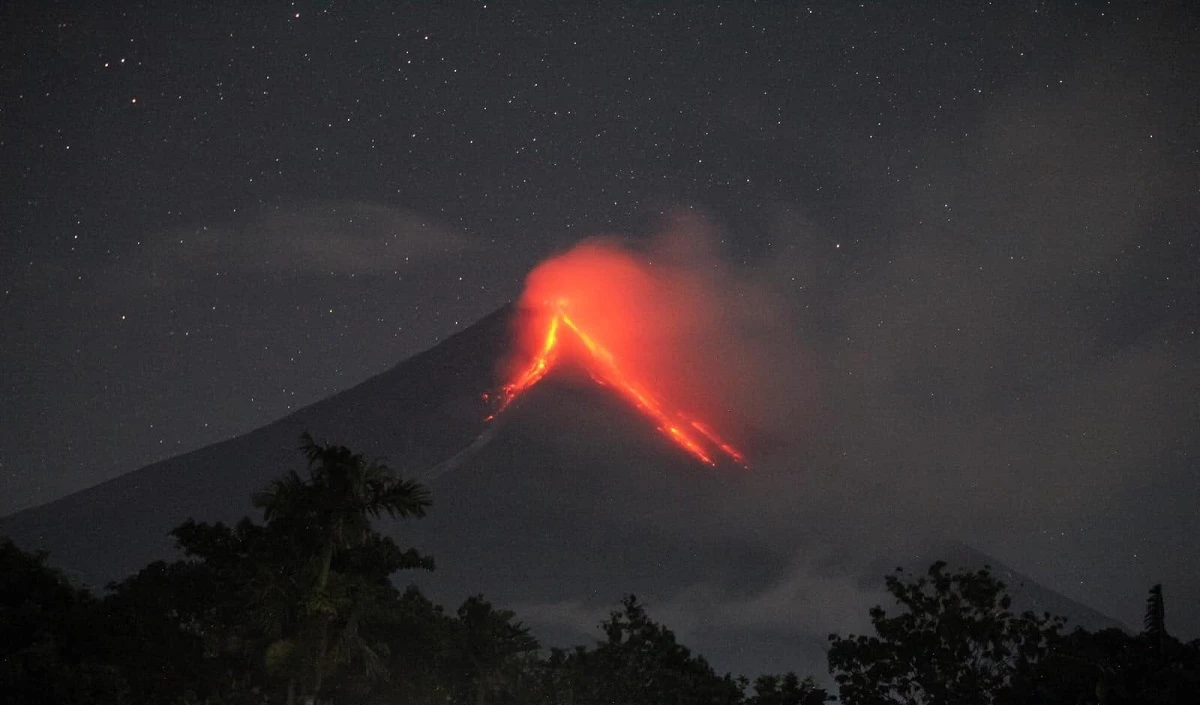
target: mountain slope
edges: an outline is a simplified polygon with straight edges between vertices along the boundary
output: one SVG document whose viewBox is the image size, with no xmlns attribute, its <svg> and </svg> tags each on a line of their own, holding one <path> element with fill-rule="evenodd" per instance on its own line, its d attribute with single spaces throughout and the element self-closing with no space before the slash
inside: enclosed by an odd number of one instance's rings
<svg viewBox="0 0 1200 705">
<path fill-rule="evenodd" d="M 52 561 L 86 584 L 100 585 L 139 569 L 149 560 L 170 554 L 169 531 L 187 518 L 232 521 L 252 511 L 249 495 L 302 460 L 296 451 L 300 433 L 308 429 L 317 437 L 346 445 L 369 456 L 386 458 L 397 469 L 431 467 L 470 443 L 484 429 L 480 392 L 493 384 L 495 362 L 504 350 L 511 311 L 507 306 L 446 341 L 357 386 L 309 406 L 255 431 L 144 467 L 104 483 L 0 520 L 0 530 L 21 546 L 47 550 Z"/>
</svg>

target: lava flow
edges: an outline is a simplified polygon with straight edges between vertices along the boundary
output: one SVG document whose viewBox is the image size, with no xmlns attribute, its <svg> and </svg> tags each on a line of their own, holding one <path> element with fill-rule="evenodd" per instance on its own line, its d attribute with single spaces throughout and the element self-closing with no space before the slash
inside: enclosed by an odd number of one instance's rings
<svg viewBox="0 0 1200 705">
<path fill-rule="evenodd" d="M 502 388 L 495 413 L 487 418 L 488 422 L 502 412 L 522 394 L 535 385 L 554 367 L 562 350 L 561 336 L 568 331 L 577 338 L 586 354 L 580 362 L 596 381 L 617 391 L 656 424 L 656 429 L 695 458 L 710 466 L 716 465 L 716 457 L 720 454 L 745 467 L 746 461 L 744 455 L 704 423 L 666 405 L 651 391 L 625 374 L 611 352 L 578 324 L 566 311 L 566 301 L 559 300 L 546 303 L 547 315 L 539 349 L 533 356 L 533 360 Z"/>
</svg>

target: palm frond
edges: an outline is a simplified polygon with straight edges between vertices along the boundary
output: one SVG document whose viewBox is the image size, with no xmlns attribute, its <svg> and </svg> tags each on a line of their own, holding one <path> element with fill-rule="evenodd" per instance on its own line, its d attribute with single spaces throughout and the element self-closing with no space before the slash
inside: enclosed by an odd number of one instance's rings
<svg viewBox="0 0 1200 705">
<path fill-rule="evenodd" d="M 310 498 L 310 486 L 294 470 L 289 472 L 282 477 L 271 482 L 264 490 L 254 494 L 252 500 L 254 506 L 264 510 L 264 519 L 268 522 L 277 517 L 297 514 L 305 509 Z"/>
<path fill-rule="evenodd" d="M 426 509 L 432 505 L 428 489 L 420 483 L 412 480 L 390 479 L 373 487 L 374 500 L 373 504 L 377 507 L 374 516 L 378 517 L 380 512 L 385 512 L 394 517 L 425 517 Z"/>
</svg>

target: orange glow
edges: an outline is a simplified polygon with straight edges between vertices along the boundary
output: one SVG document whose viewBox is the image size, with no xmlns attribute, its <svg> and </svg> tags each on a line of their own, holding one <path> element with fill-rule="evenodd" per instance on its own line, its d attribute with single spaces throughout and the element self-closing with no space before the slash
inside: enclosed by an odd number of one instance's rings
<svg viewBox="0 0 1200 705">
<path fill-rule="evenodd" d="M 526 346 L 533 350 L 532 358 L 526 366 L 518 368 L 511 382 L 503 386 L 495 412 L 488 420 L 503 412 L 523 393 L 538 383 L 555 365 L 563 349 L 560 345 L 560 330 L 566 328 L 581 343 L 580 360 L 572 360 L 583 366 L 595 381 L 618 391 L 636 408 L 654 423 L 657 430 L 693 457 L 709 466 L 717 465 L 714 456 L 723 455 L 739 465 L 747 466 L 744 455 L 700 421 L 668 406 L 625 371 L 611 351 L 566 312 L 572 300 L 562 296 L 546 297 L 540 310 L 533 311 L 533 320 L 525 335 L 539 342 Z M 637 335 L 625 331 L 627 339 L 636 339 Z M 606 321 L 612 327 L 614 321 Z"/>
</svg>

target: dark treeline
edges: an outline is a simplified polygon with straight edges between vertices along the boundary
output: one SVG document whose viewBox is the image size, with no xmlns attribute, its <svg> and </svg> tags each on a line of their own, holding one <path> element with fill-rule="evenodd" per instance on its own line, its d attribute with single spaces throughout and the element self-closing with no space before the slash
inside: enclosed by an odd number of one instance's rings
<svg viewBox="0 0 1200 705">
<path fill-rule="evenodd" d="M 172 532 L 184 558 L 174 562 L 155 562 L 98 596 L 73 586 L 40 555 L 26 554 L 7 541 L 0 543 L 0 703 L 154 703 L 175 704 L 358 703 L 439 704 L 811 705 L 837 699 L 852 705 L 994 703 L 1194 703 L 1200 688 L 1200 642 L 1182 643 L 1167 633 L 1162 588 L 1152 588 L 1143 633 L 1066 631 L 1061 618 L 1013 612 L 1005 588 L 986 570 L 951 573 L 939 562 L 919 577 L 898 571 L 886 583 L 899 608 L 893 615 L 878 607 L 871 611 L 874 635 L 830 636 L 829 668 L 838 686 L 838 698 L 792 673 L 745 678 L 719 673 L 651 618 L 636 597 L 626 596 L 600 625 L 593 645 L 543 649 L 512 613 L 473 595 L 450 613 L 412 587 L 398 590 L 393 579 L 404 570 L 433 570 L 433 559 L 377 533 L 370 522 L 385 515 L 420 518 L 431 504 L 426 489 L 340 446 L 318 444 L 305 434 L 301 447 L 309 462 L 307 475 L 291 471 L 253 499 L 264 522 L 244 519 L 235 526 L 188 521 Z"/>
</svg>

